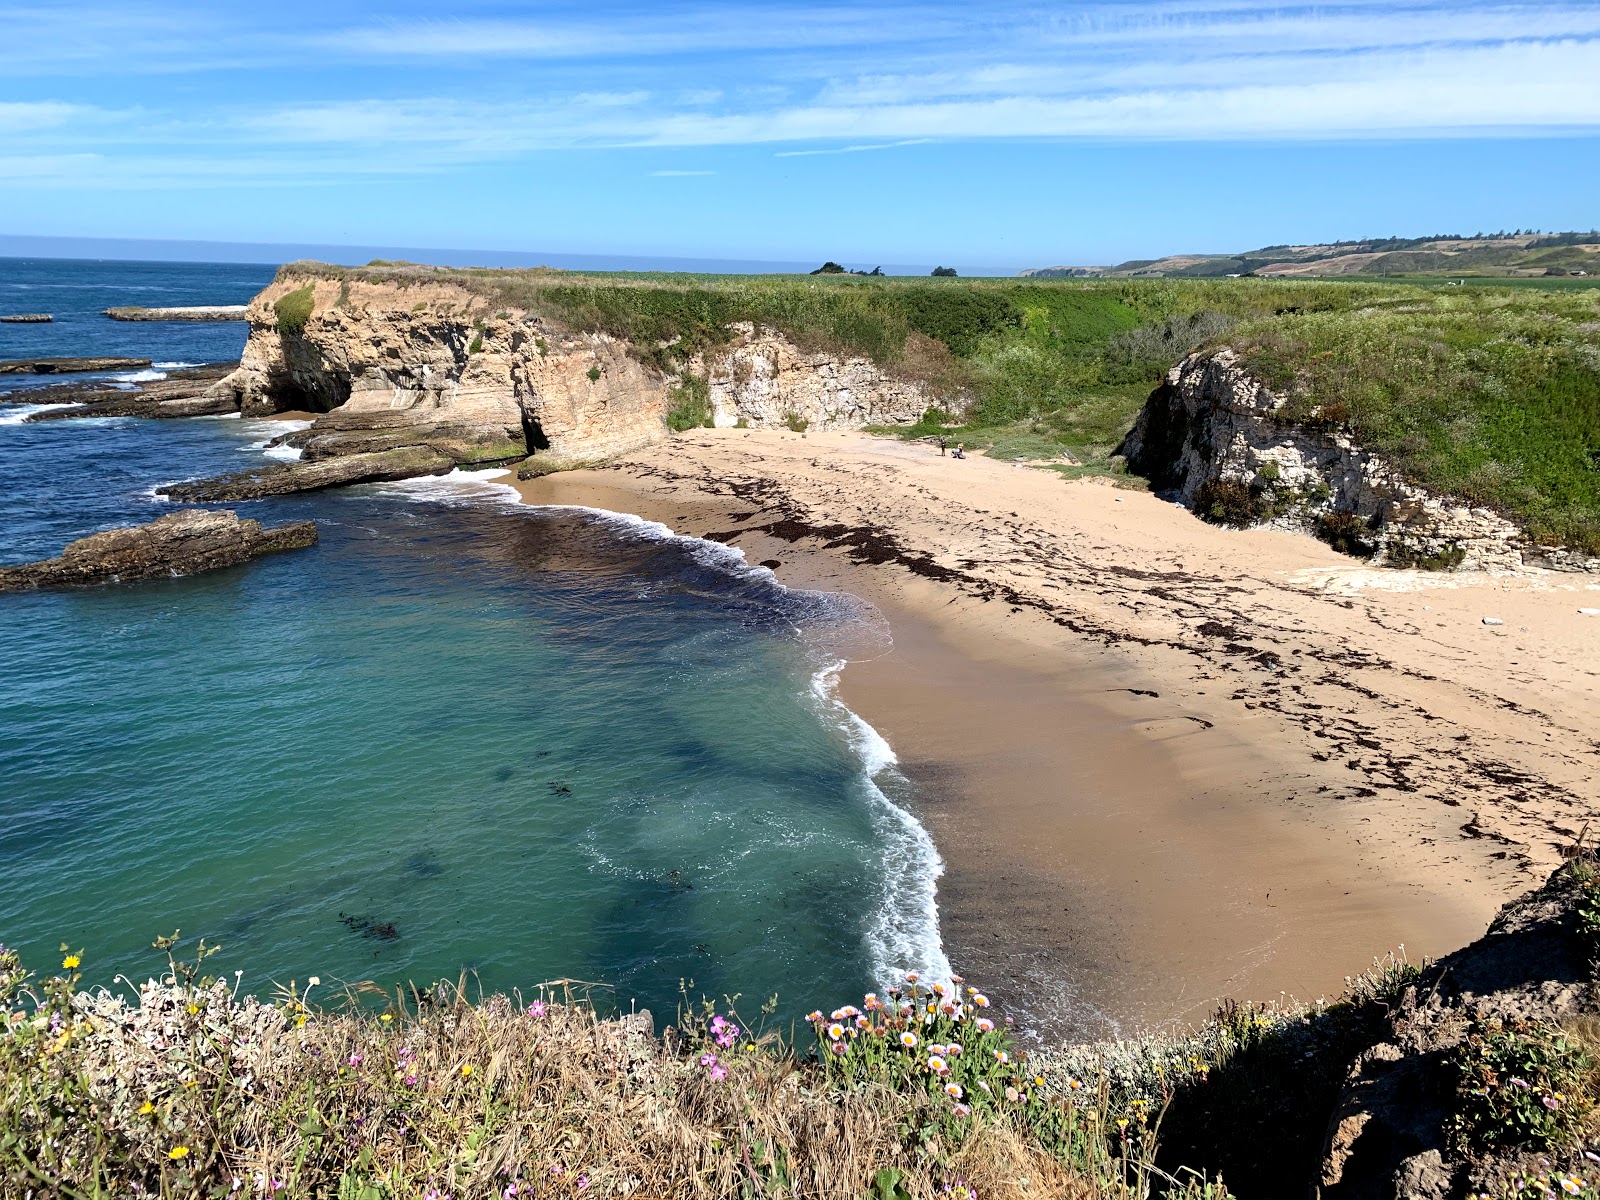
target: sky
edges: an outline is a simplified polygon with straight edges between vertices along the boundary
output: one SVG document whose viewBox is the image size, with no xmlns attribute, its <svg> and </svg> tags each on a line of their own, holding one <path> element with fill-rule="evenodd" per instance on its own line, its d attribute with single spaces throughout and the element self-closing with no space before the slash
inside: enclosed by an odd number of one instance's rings
<svg viewBox="0 0 1600 1200">
<path fill-rule="evenodd" d="M 323 2 L 0 3 L 0 235 L 421 247 L 558 255 L 653 256 L 1003 270 L 1367 236 L 1600 226 L 1600 2 L 1437 3 L 1423 0 L 1264 4 L 1251 0 L 1057 0 L 1053 3 L 641 3 Z"/>
</svg>

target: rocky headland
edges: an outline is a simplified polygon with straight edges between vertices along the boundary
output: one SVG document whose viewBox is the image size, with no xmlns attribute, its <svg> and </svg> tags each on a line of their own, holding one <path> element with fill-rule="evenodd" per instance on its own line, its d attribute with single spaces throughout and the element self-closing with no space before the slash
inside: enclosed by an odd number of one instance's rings
<svg viewBox="0 0 1600 1200">
<path fill-rule="evenodd" d="M 236 565 L 263 554 L 314 545 L 318 538 L 314 521 L 295 522 L 269 529 L 256 520 L 239 518 L 235 512 L 193 509 L 169 513 L 147 524 L 97 533 L 69 544 L 59 557 L 0 569 L 0 592 L 124 582 L 147 578 L 189 575 Z"/>
</svg>

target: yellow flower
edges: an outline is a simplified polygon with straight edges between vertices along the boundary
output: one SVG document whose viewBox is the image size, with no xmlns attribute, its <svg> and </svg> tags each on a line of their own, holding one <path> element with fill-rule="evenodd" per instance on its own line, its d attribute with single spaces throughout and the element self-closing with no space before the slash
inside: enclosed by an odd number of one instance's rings
<svg viewBox="0 0 1600 1200">
<path fill-rule="evenodd" d="M 148 1100 L 141 1105 L 138 1111 L 140 1115 L 149 1115 L 154 1112 L 154 1105 Z"/>
<path fill-rule="evenodd" d="M 190 1152 L 188 1146 L 178 1145 L 169 1150 L 168 1154 L 168 1158 L 172 1160 L 180 1160 L 188 1156 Z"/>
<path fill-rule="evenodd" d="M 68 954 L 63 960 L 62 965 L 64 969 L 71 970 L 77 969 L 81 965 L 81 960 L 79 956 L 75 954 Z"/>
<path fill-rule="evenodd" d="M 198 1014 L 200 1010 L 198 1006 L 199 1005 L 191 1004 L 188 1007 L 188 1012 L 192 1015 Z"/>
<path fill-rule="evenodd" d="M 473 1072 L 472 1066 L 468 1065 L 463 1065 L 461 1068 L 461 1075 L 464 1077 L 470 1077 Z"/>
<path fill-rule="evenodd" d="M 393 1021 L 393 1015 L 389 1013 L 383 1013 L 380 1018 L 381 1021 L 387 1023 Z"/>
</svg>

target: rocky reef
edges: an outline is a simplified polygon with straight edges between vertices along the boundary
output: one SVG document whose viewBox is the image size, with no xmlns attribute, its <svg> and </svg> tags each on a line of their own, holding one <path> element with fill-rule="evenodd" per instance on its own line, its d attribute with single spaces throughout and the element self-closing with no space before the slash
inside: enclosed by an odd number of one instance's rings
<svg viewBox="0 0 1600 1200">
<path fill-rule="evenodd" d="M 450 472 L 456 461 L 442 451 L 423 445 L 266 465 L 258 468 L 197 481 L 167 485 L 157 489 L 158 493 L 182 502 L 228 502 L 269 497 L 359 483 L 394 481 Z"/>
<path fill-rule="evenodd" d="M 226 414 L 233 411 L 226 399 L 209 394 L 211 385 L 235 369 L 236 364 L 228 363 L 171 370 L 164 379 L 144 381 L 130 388 L 111 388 L 103 384 L 63 383 L 12 394 L 9 400 L 34 404 L 69 405 L 73 407 L 52 408 L 31 414 L 24 419 L 30 423 L 93 417 L 132 416 L 156 419 Z"/>
<path fill-rule="evenodd" d="M 129 322 L 191 321 L 241 321 L 246 319 L 246 305 L 211 305 L 157 308 L 137 306 L 126 306 L 114 307 L 103 310 L 102 315 L 114 320 Z"/>
<path fill-rule="evenodd" d="M 151 367 L 152 361 L 146 358 L 114 357 L 43 357 L 39 358 L 0 361 L 0 374 L 33 374 L 37 375 L 127 370 L 136 370 Z"/>
<path fill-rule="evenodd" d="M 239 518 L 235 512 L 192 509 L 167 514 L 148 524 L 98 533 L 72 543 L 56 558 L 0 569 L 0 592 L 119 582 L 145 578 L 187 575 L 235 565 L 266 553 L 309 546 L 318 541 L 316 523 L 302 520 L 267 530 L 256 520 Z"/>
<path fill-rule="evenodd" d="M 1150 398 L 1118 451 L 1132 469 L 1147 476 L 1157 491 L 1167 493 L 1208 519 L 1243 527 L 1261 524 L 1311 533 L 1350 554 L 1398 567 L 1512 569 L 1529 563 L 1565 569 L 1600 571 L 1600 560 L 1532 542 L 1522 527 L 1503 514 L 1437 494 L 1410 481 L 1379 456 L 1362 447 L 1337 422 L 1294 421 L 1287 414 L 1288 398 L 1251 375 L 1231 348 L 1193 352 L 1172 368 Z"/>
</svg>

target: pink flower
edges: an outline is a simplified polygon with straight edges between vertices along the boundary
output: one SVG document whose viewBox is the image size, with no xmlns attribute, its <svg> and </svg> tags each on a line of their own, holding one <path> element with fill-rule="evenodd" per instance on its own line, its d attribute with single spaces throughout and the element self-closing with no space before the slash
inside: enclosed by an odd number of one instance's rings
<svg viewBox="0 0 1600 1200">
<path fill-rule="evenodd" d="M 831 1044 L 832 1052 L 836 1055 L 841 1056 L 847 1053 L 847 1048 L 843 1042 L 834 1042 Z"/>
<path fill-rule="evenodd" d="M 576 1183 L 577 1189 L 581 1191 L 585 1189 L 589 1186 L 590 1180 L 586 1174 L 580 1174 L 577 1178 Z"/>
<path fill-rule="evenodd" d="M 352 1053 L 347 1060 L 350 1067 L 358 1067 L 363 1062 L 363 1057 L 358 1053 Z"/>
<path fill-rule="evenodd" d="M 527 1010 L 529 1014 L 535 1017 L 543 1017 L 546 1013 L 546 1006 L 542 1001 L 536 1000 L 529 1005 Z"/>
<path fill-rule="evenodd" d="M 712 1067 L 709 1073 L 712 1080 L 721 1082 L 720 1081 L 726 1078 L 727 1072 L 724 1067 L 718 1065 Z"/>
<path fill-rule="evenodd" d="M 708 1052 L 700 1056 L 699 1062 L 702 1066 L 711 1067 L 717 1065 L 717 1055 L 712 1052 Z"/>
</svg>

